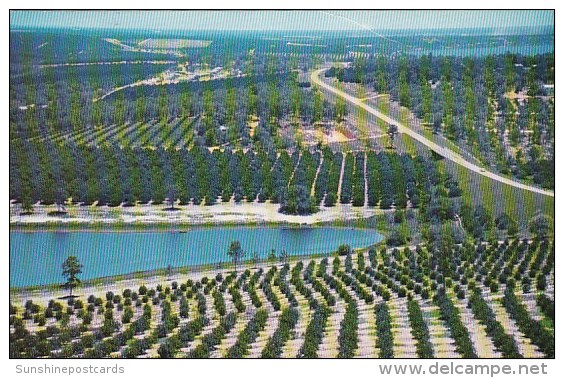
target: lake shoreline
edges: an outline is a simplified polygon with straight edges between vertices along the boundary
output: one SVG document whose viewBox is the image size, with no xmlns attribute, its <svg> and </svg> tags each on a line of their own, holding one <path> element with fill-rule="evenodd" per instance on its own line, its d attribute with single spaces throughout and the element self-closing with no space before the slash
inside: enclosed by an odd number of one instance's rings
<svg viewBox="0 0 564 378">
<path fill-rule="evenodd" d="M 113 228 L 117 229 L 128 228 L 184 228 L 196 226 L 247 225 L 267 225 L 291 227 L 312 226 L 365 219 L 384 214 L 393 210 L 384 210 L 372 207 L 354 207 L 350 204 L 337 203 L 332 207 L 321 206 L 318 212 L 306 215 L 291 215 L 278 212 L 279 205 L 268 202 L 262 203 L 219 202 L 211 206 L 197 205 L 189 205 L 181 206 L 175 211 L 168 210 L 169 206 L 164 204 L 140 204 L 130 207 L 119 206 L 115 207 L 91 205 L 85 206 L 74 204 L 66 207 L 67 214 L 62 216 L 49 215 L 58 208 L 54 205 L 34 205 L 32 214 L 23 215 L 20 203 L 10 203 L 10 229 L 36 229 L 45 228 L 49 229 L 86 228 L 102 229 Z"/>
<path fill-rule="evenodd" d="M 194 224 L 188 223 L 116 223 L 112 224 L 92 223 L 54 223 L 26 223 L 10 224 L 10 231 L 23 232 L 42 232 L 46 231 L 59 232 L 85 232 L 108 233 L 133 232 L 160 232 L 183 233 L 198 229 L 247 227 L 256 228 L 283 228 L 292 229 L 315 228 L 326 227 L 345 228 L 348 226 L 333 226 L 321 223 L 306 225 L 292 223 L 278 222 L 269 222 L 211 223 Z"/>
<path fill-rule="evenodd" d="M 30 233 L 50 231 L 53 232 L 91 232 L 104 233 L 149 232 L 160 232 L 183 233 L 199 229 L 222 228 L 236 228 L 240 227 L 261 228 L 304 229 L 331 228 L 372 229 L 382 234 L 387 234 L 387 228 L 378 224 L 378 219 L 384 214 L 379 214 L 364 218 L 342 219 L 318 222 L 318 223 L 307 224 L 280 222 L 257 222 L 253 221 L 239 222 L 201 223 L 114 223 L 110 224 L 98 223 L 58 223 L 54 222 L 48 223 L 9 223 L 9 231 Z"/>
<path fill-rule="evenodd" d="M 231 264 L 226 254 L 231 240 L 239 240 L 246 253 L 245 258 L 251 261 L 268 259 L 273 250 L 277 259 L 284 251 L 288 257 L 332 253 L 342 244 L 349 244 L 354 248 L 360 248 L 378 243 L 385 239 L 385 235 L 374 229 L 330 226 L 318 227 L 283 227 L 234 225 L 229 227 L 224 225 L 216 227 L 194 227 L 187 231 L 139 230 L 73 230 L 68 232 L 59 230 L 10 230 L 10 273 L 10 288 L 16 289 L 57 286 L 61 262 L 70 255 L 76 255 L 85 267 L 84 282 L 105 281 L 105 277 L 122 276 L 145 276 L 156 271 L 165 272 L 169 266 L 175 271 L 198 271 Z M 41 260 L 41 265 L 32 263 Z"/>
<path fill-rule="evenodd" d="M 82 285 L 78 288 L 78 292 L 89 291 L 109 290 L 113 286 L 119 286 L 130 287 L 133 282 L 138 286 L 154 281 L 169 282 L 177 281 L 180 285 L 183 279 L 192 279 L 205 276 L 212 278 L 218 273 L 225 275 L 229 272 L 233 271 L 233 266 L 231 262 L 224 262 L 220 263 L 196 265 L 177 267 L 173 268 L 171 275 L 167 270 L 162 268 L 151 270 L 99 277 L 82 281 Z M 62 282 L 55 284 L 35 285 L 9 288 L 10 298 L 34 298 L 34 302 L 44 297 L 43 293 L 65 293 L 67 289 L 62 288 Z M 262 259 L 256 262 L 249 259 L 239 263 L 237 269 L 239 271 L 243 271 L 247 269 L 267 268 L 275 265 L 281 267 L 286 263 L 277 259 Z M 289 263 L 299 261 L 305 259 L 322 259 L 323 257 L 335 255 L 337 251 L 329 251 L 324 253 L 318 253 L 289 256 L 285 261 Z M 362 251 L 366 251 L 373 247 L 377 247 L 384 243 L 384 238 L 377 243 L 354 249 L 355 252 Z M 53 298 L 52 294 L 49 299 Z"/>
</svg>

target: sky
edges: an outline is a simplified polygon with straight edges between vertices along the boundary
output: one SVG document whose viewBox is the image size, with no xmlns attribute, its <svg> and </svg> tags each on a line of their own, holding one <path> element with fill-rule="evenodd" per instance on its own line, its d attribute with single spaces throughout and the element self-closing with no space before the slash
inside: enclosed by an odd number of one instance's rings
<svg viewBox="0 0 564 378">
<path fill-rule="evenodd" d="M 532 11 L 528 10 L 478 11 L 461 11 L 456 11 L 10 11 L 10 30 L 20 28 L 99 28 L 175 30 L 284 30 L 292 31 L 339 30 L 436 29 L 459 28 L 492 28 L 499 29 L 515 27 L 554 27 L 554 12 L 550 10 Z"/>
</svg>

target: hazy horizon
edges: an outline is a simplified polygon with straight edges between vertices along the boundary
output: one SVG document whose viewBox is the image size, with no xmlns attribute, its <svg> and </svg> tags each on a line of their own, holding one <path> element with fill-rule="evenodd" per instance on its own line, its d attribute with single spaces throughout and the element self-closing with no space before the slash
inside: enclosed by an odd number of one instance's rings
<svg viewBox="0 0 564 378">
<path fill-rule="evenodd" d="M 202 31 L 260 31 L 281 32 L 348 31 L 365 32 L 411 30 L 447 30 L 482 29 L 496 32 L 511 29 L 534 29 L 541 30 L 554 27 L 554 11 L 513 11 L 458 11 L 327 11 L 320 11 L 10 11 L 10 29 L 58 29 L 65 28 L 131 30 Z"/>
</svg>

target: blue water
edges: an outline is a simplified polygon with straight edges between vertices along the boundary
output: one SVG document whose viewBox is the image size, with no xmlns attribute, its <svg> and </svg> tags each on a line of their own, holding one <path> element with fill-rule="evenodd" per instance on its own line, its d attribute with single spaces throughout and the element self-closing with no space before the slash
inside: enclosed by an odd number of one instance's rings
<svg viewBox="0 0 564 378">
<path fill-rule="evenodd" d="M 227 251 L 232 240 L 239 240 L 249 259 L 255 251 L 263 258 L 267 258 L 272 248 L 278 253 L 285 249 L 291 255 L 303 255 L 335 251 L 342 244 L 348 244 L 355 248 L 371 245 L 380 241 L 383 237 L 373 230 L 336 228 L 287 229 L 276 228 L 236 227 L 229 227 L 193 229 L 185 233 L 152 231 L 148 232 L 55 232 L 51 231 L 31 232 L 10 231 L 10 287 L 17 287 L 57 283 L 64 282 L 61 274 L 63 261 L 70 255 L 76 255 L 84 266 L 81 278 L 85 280 L 99 277 L 165 268 L 170 264 L 174 267 L 200 265 L 228 261 Z"/>
</svg>

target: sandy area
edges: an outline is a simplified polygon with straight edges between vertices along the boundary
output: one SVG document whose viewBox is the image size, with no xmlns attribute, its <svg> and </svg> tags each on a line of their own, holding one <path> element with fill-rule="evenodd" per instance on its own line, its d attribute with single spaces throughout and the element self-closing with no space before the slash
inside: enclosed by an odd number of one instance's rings
<svg viewBox="0 0 564 378">
<path fill-rule="evenodd" d="M 230 202 L 220 202 L 211 206 L 188 205 L 179 207 L 178 211 L 170 211 L 164 210 L 169 206 L 164 204 L 156 205 L 147 204 L 130 207 L 87 206 L 71 205 L 66 207 L 68 214 L 61 216 L 52 216 L 47 213 L 56 210 L 55 206 L 36 205 L 32 215 L 21 215 L 22 210 L 20 204 L 10 203 L 10 225 L 39 224 L 180 224 L 192 224 L 196 225 L 207 224 L 236 223 L 274 223 L 311 224 L 336 220 L 344 220 L 365 218 L 384 213 L 381 209 L 366 207 L 354 207 L 349 204 L 337 204 L 333 207 L 320 206 L 319 212 L 307 216 L 287 215 L 278 212 L 279 204 L 265 203 L 250 203 L 244 202 L 238 203 Z"/>
<path fill-rule="evenodd" d="M 306 144 L 312 145 L 316 144 L 320 142 L 325 145 L 335 143 L 344 143 L 348 142 L 353 139 L 348 137 L 341 131 L 336 129 L 334 125 L 331 125 L 329 130 L 321 123 L 317 123 L 318 127 L 311 129 L 301 128 L 296 131 L 299 135 L 305 137 Z"/>
</svg>

